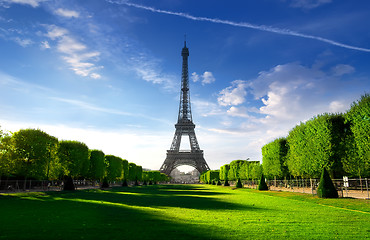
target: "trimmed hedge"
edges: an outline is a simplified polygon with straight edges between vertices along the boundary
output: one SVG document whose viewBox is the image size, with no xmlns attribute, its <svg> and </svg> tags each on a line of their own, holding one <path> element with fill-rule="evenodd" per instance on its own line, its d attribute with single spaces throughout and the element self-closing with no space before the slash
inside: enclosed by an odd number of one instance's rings
<svg viewBox="0 0 370 240">
<path fill-rule="evenodd" d="M 319 185 L 317 191 L 317 193 L 318 197 L 323 198 L 338 198 L 338 194 L 336 189 L 326 169 L 327 168 L 323 168 L 321 176 Z"/>
<path fill-rule="evenodd" d="M 286 163 L 286 157 L 288 150 L 287 142 L 286 138 L 279 138 L 267 144 L 262 147 L 262 153 L 263 171 L 264 175 L 269 178 L 278 177 L 278 178 L 285 177 L 289 175 L 288 169 Z"/>
<path fill-rule="evenodd" d="M 265 178 L 263 174 L 261 176 L 260 182 L 259 180 L 258 190 L 268 190 L 268 187 L 265 181 Z"/>
<path fill-rule="evenodd" d="M 239 177 L 238 180 L 236 184 L 236 188 L 243 188 L 243 185 Z"/>
</svg>

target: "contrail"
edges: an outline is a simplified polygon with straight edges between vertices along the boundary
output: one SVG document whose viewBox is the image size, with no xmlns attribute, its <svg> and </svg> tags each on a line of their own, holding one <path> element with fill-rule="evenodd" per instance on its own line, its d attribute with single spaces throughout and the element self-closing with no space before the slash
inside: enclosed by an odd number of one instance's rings
<svg viewBox="0 0 370 240">
<path fill-rule="evenodd" d="M 115 4 L 120 4 L 145 10 L 157 13 L 160 13 L 170 15 L 178 16 L 196 21 L 202 21 L 215 23 L 228 25 L 237 27 L 241 27 L 253 29 L 285 35 L 295 36 L 305 38 L 312 39 L 331 44 L 337 46 L 349 49 L 366 52 L 370 52 L 370 49 L 353 46 L 341 43 L 336 41 L 321 37 L 312 35 L 305 34 L 286 29 L 275 28 L 270 26 L 262 25 L 257 25 L 249 23 L 243 22 L 236 22 L 214 18 L 202 17 L 198 17 L 185 13 L 168 11 L 142 5 L 137 4 L 122 0 L 123 1 L 106 0 L 109 2 Z"/>
</svg>

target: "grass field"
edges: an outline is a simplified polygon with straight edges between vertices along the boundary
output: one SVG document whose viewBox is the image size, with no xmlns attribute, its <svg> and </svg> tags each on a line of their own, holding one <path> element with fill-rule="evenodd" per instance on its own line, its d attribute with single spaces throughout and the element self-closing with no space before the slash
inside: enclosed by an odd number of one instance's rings
<svg viewBox="0 0 370 240">
<path fill-rule="evenodd" d="M 370 215 L 369 200 L 349 199 L 322 199 L 302 194 L 282 192 L 260 192 L 255 190 L 205 185 L 156 185 L 149 186 L 122 188 L 114 188 L 110 190 L 89 190 L 70 192 L 52 192 L 7 194 L 0 195 L 0 239 L 370 239 Z"/>
</svg>

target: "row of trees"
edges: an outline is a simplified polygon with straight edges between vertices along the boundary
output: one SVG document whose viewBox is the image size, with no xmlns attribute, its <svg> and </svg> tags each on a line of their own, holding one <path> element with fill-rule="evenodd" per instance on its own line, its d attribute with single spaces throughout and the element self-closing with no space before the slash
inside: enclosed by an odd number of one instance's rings
<svg viewBox="0 0 370 240">
<path fill-rule="evenodd" d="M 105 155 L 103 151 L 97 150 L 90 150 L 84 143 L 76 141 L 58 141 L 58 139 L 38 129 L 23 129 L 10 135 L 0 131 L 0 176 L 23 178 L 28 178 L 40 180 L 53 180 L 62 179 L 66 176 L 70 178 L 77 179 L 103 180 L 114 181 L 120 180 L 127 181 L 142 181 L 143 179 L 155 182 L 167 180 L 167 176 L 156 171 L 143 172 L 142 167 L 114 155 Z"/>
<path fill-rule="evenodd" d="M 370 95 L 365 94 L 361 99 L 353 103 L 350 109 L 345 113 L 329 114 L 327 113 L 316 116 L 304 123 L 301 123 L 291 130 L 286 138 L 279 138 L 267 144 L 262 147 L 263 165 L 263 172 L 266 177 L 271 178 L 281 178 L 290 176 L 306 178 L 319 178 L 323 168 L 327 169 L 332 178 L 339 178 L 345 175 L 363 177 L 370 177 Z"/>
<path fill-rule="evenodd" d="M 160 172 L 161 171 L 143 171 L 142 178 L 143 181 L 150 184 L 152 183 L 155 184 L 159 182 L 165 182 L 169 181 L 169 177 L 165 174 Z"/>
<path fill-rule="evenodd" d="M 238 179 L 243 180 L 255 180 L 260 178 L 262 173 L 262 167 L 259 161 L 235 160 L 226 165 L 221 166 L 220 170 L 210 170 L 205 172 L 200 175 L 200 181 L 204 183 L 210 183 L 214 181 L 217 182 L 218 180 L 225 181 L 237 181 Z"/>
</svg>

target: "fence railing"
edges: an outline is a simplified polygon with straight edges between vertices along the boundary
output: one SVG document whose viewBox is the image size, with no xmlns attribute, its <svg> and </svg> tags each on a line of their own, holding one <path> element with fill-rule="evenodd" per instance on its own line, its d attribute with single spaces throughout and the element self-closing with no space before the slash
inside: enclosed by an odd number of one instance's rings
<svg viewBox="0 0 370 240">
<path fill-rule="evenodd" d="M 266 182 L 270 190 L 275 191 L 286 191 L 304 193 L 315 195 L 317 194 L 317 188 L 319 184 L 319 179 L 295 179 L 291 180 L 267 180 Z M 347 183 L 342 179 L 336 179 L 332 180 L 334 185 L 338 192 L 339 197 L 350 197 L 355 198 L 370 199 L 370 194 L 369 190 L 370 184 L 370 179 L 366 178 L 362 178 L 360 179 L 348 179 Z M 258 188 L 258 181 L 254 180 L 246 180 L 248 181 L 243 181 L 244 187 L 251 188 Z"/>
<path fill-rule="evenodd" d="M 4 192 L 8 192 L 31 191 L 57 191 L 62 189 L 63 187 L 63 181 L 59 180 L 50 181 L 44 180 L 1 180 L 0 178 L 0 191 Z M 75 187 L 78 189 L 89 188 L 97 188 L 100 186 L 99 182 L 94 181 L 80 180 L 74 180 Z"/>
<path fill-rule="evenodd" d="M 64 185 L 63 181 L 59 180 L 50 181 L 46 180 L 8 180 L 0 179 L 0 192 L 10 192 L 33 191 L 59 191 L 63 189 Z M 102 184 L 98 181 L 82 180 L 74 180 L 74 184 L 76 189 L 87 189 L 100 188 Z M 114 181 L 109 183 L 110 187 L 122 186 L 123 181 Z M 129 186 L 133 186 L 135 183 L 135 181 L 127 181 Z M 160 182 L 157 184 L 165 184 L 168 182 Z"/>
</svg>

